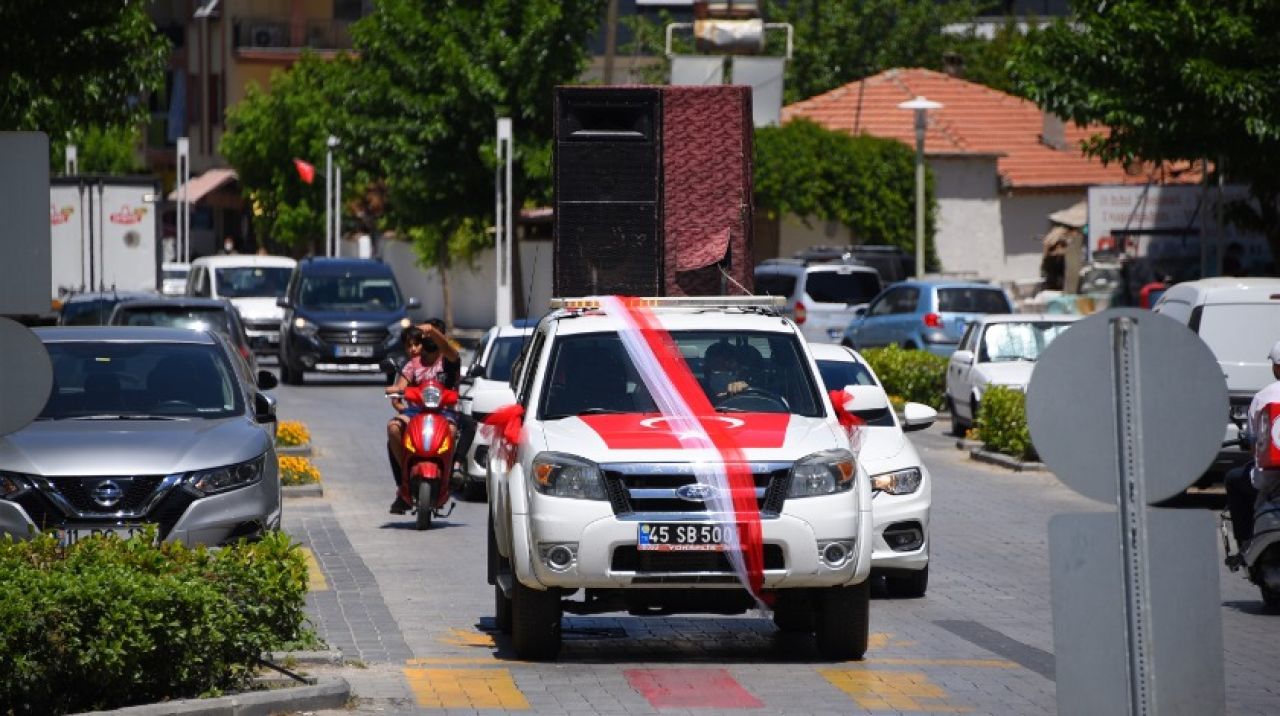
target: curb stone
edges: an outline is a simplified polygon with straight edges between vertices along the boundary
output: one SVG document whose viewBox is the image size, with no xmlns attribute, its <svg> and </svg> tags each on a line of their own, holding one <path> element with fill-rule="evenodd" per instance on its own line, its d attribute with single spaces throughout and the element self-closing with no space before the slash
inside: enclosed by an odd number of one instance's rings
<svg viewBox="0 0 1280 716">
<path fill-rule="evenodd" d="M 973 440 L 966 438 L 958 438 L 956 441 L 956 448 L 960 450 L 969 451 L 978 450 L 982 449 L 983 443 L 981 440 Z"/>
<path fill-rule="evenodd" d="M 323 488 L 320 483 L 306 485 L 282 486 L 282 493 L 284 498 L 319 497 L 323 497 Z"/>
<path fill-rule="evenodd" d="M 305 443 L 305 444 L 293 446 L 276 446 L 276 452 L 278 456 L 288 456 L 307 457 L 313 454 L 311 443 Z"/>
<path fill-rule="evenodd" d="M 971 459 L 1007 468 L 1016 471 L 1047 471 L 1046 467 L 1043 463 L 1034 461 L 1023 461 L 1008 455 L 981 449 L 974 449 L 969 451 Z"/>
<path fill-rule="evenodd" d="M 312 686 L 299 686 L 275 690 L 251 692 L 207 699 L 184 699 L 123 708 L 109 711 L 87 712 L 79 716 L 163 716 L 167 715 L 190 716 L 265 716 L 276 713 L 319 710 L 344 707 L 350 698 L 351 690 L 349 683 L 343 677 L 322 677 L 317 684 Z"/>
<path fill-rule="evenodd" d="M 290 661 L 300 664 L 318 664 L 339 665 L 343 664 L 343 655 L 341 649 L 330 649 L 326 650 L 274 652 L 263 653 L 263 659 L 282 666 Z"/>
</svg>

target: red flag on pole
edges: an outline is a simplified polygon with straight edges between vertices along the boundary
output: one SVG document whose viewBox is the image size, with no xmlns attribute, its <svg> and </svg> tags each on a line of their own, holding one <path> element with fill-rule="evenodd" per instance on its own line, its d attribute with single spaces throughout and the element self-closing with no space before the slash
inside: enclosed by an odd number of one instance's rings
<svg viewBox="0 0 1280 716">
<path fill-rule="evenodd" d="M 315 176 L 315 167 L 311 164 L 300 159 L 294 157 L 293 162 L 302 181 L 307 184 L 312 184 Z"/>
</svg>

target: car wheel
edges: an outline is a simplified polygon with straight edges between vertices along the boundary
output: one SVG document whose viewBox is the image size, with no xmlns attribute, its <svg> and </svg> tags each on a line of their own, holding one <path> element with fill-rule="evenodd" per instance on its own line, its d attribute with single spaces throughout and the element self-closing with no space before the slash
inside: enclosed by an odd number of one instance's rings
<svg viewBox="0 0 1280 716">
<path fill-rule="evenodd" d="M 510 635 L 512 632 L 513 611 L 512 600 L 503 591 L 500 585 L 496 584 L 493 587 L 495 596 L 494 615 L 496 626 L 501 633 Z"/>
<path fill-rule="evenodd" d="M 419 483 L 417 490 L 417 505 L 415 526 L 417 530 L 421 531 L 430 529 L 432 520 L 432 507 L 434 503 L 433 486 L 431 482 L 423 481 Z"/>
<path fill-rule="evenodd" d="M 288 361 L 281 357 L 280 364 L 281 382 L 287 385 L 303 385 L 303 371 L 293 368 Z"/>
<path fill-rule="evenodd" d="M 912 341 L 907 341 L 902 344 L 902 348 L 905 350 L 917 350 L 918 346 Z"/>
<path fill-rule="evenodd" d="M 1265 607 L 1272 612 L 1280 612 L 1280 590 L 1273 590 L 1264 585 L 1260 585 L 1261 594 Z"/>
<path fill-rule="evenodd" d="M 919 598 L 925 596 L 927 589 L 929 572 L 927 564 L 923 569 L 908 574 L 904 576 L 885 576 L 885 583 L 886 591 L 890 597 L 899 598 Z"/>
<path fill-rule="evenodd" d="M 562 608 L 559 590 L 553 588 L 544 591 L 534 590 L 515 580 L 512 595 L 512 645 L 516 656 L 521 659 L 538 661 L 555 659 L 561 646 L 561 628 Z"/>
<path fill-rule="evenodd" d="M 869 630 L 869 579 L 857 585 L 846 587 L 835 587 L 816 590 L 816 609 L 815 638 L 818 651 L 823 658 L 833 660 L 861 660 L 867 650 Z"/>
<path fill-rule="evenodd" d="M 948 411 L 951 417 L 951 421 L 950 432 L 953 437 L 962 438 L 967 434 L 967 426 L 961 420 L 957 414 L 955 409 L 954 402 L 950 397 L 946 397 L 946 402 Z"/>
</svg>

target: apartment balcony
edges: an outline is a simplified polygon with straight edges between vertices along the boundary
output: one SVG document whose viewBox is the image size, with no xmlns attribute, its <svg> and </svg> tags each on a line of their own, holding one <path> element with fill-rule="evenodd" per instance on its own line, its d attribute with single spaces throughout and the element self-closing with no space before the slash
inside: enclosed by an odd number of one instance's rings
<svg viewBox="0 0 1280 716">
<path fill-rule="evenodd" d="M 349 50 L 353 47 L 350 29 L 353 22 L 348 20 L 310 19 L 295 22 L 277 17 L 240 17 L 233 20 L 233 43 L 236 51 L 242 55 L 255 53 L 296 52 L 307 48 L 319 51 Z"/>
</svg>

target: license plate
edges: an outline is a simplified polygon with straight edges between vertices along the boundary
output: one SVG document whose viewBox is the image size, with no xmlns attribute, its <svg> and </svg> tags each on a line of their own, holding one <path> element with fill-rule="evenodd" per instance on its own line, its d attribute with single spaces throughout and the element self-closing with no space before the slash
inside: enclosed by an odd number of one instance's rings
<svg viewBox="0 0 1280 716">
<path fill-rule="evenodd" d="M 730 535 L 729 529 L 725 525 L 705 523 L 642 523 L 638 526 L 637 549 L 641 551 L 724 551 L 728 548 L 726 543 Z"/>
<path fill-rule="evenodd" d="M 335 349 L 335 355 L 338 357 L 372 357 L 373 353 L 373 347 L 365 345 L 352 345 L 350 346 L 337 346 Z"/>
<path fill-rule="evenodd" d="M 134 526 L 117 526 L 62 528 L 56 529 L 56 534 L 60 543 L 64 546 L 69 546 L 92 536 L 114 536 L 122 540 L 128 539 L 146 530 L 144 526 L 136 525 Z"/>
</svg>

